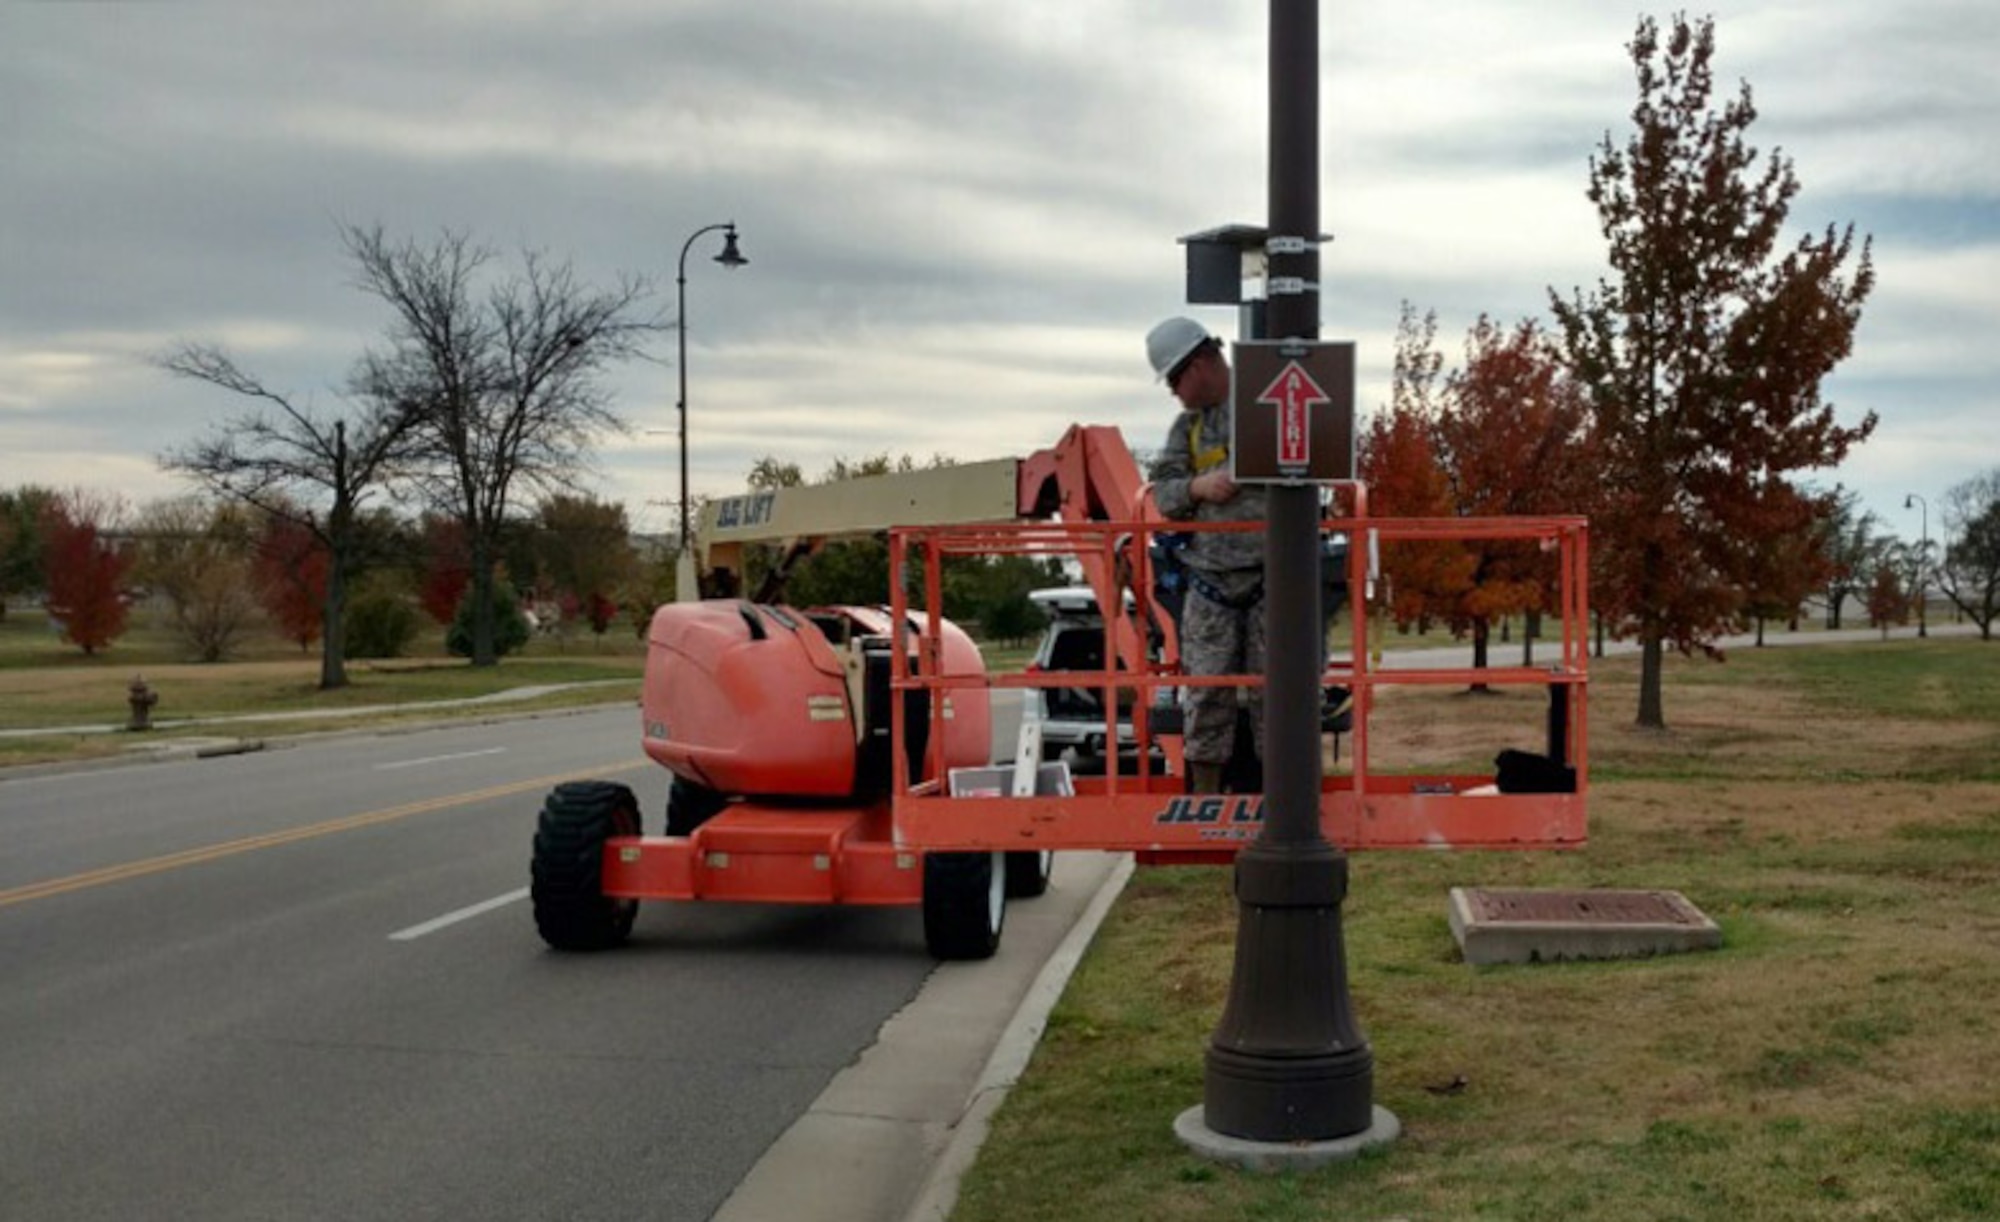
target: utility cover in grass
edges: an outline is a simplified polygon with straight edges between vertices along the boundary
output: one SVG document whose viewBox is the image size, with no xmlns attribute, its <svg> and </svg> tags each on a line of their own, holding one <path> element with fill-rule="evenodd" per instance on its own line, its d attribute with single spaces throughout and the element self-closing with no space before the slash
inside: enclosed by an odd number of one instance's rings
<svg viewBox="0 0 2000 1222">
<path fill-rule="evenodd" d="M 1450 893 L 1449 923 L 1467 963 L 1478 965 L 1640 957 L 1720 947 L 1722 940 L 1719 926 L 1676 890 L 1589 890 L 1453 888 Z"/>
</svg>

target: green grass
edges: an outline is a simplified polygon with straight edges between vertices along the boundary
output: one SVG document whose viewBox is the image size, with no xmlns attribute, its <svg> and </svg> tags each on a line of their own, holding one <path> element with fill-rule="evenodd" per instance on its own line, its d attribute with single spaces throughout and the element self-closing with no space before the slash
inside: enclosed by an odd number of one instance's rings
<svg viewBox="0 0 2000 1222">
<path fill-rule="evenodd" d="M 350 660 L 347 687 L 318 691 L 319 655 L 265 633 L 248 634 L 228 663 L 195 664 L 157 615 L 136 614 L 130 630 L 107 649 L 91 657 L 57 639 L 39 608 L 13 606 L 0 622 L 0 730 L 124 724 L 129 714 L 128 685 L 141 674 L 160 697 L 152 712 L 158 728 L 146 735 L 58 734 L 0 738 L 0 765 L 96 758 L 191 736 L 287 734 L 509 711 L 535 711 L 635 700 L 644 659 L 643 643 L 622 623 L 600 639 L 583 632 L 567 640 L 540 636 L 493 668 L 477 668 L 441 652 L 442 629 L 422 635 L 417 646 L 430 652 L 395 660 Z M 497 705 L 443 710 L 420 707 L 434 702 L 471 699 L 522 688 L 578 683 L 591 685 Z M 1018 671 L 1030 660 L 1036 643 L 1029 641 L 985 645 L 989 669 Z M 285 720 L 227 725 L 179 726 L 186 719 L 281 714 Z M 365 706 L 392 706 L 392 711 L 353 716 L 340 712 Z"/>
<path fill-rule="evenodd" d="M 493 668 L 477 668 L 441 653 L 386 661 L 350 660 L 347 687 L 318 691 L 319 655 L 266 635 L 250 635 L 235 660 L 218 664 L 187 663 L 172 635 L 144 616 L 110 648 L 92 657 L 56 640 L 39 611 L 15 607 L 0 624 L 0 731 L 124 724 L 129 714 L 128 685 L 140 674 L 159 697 L 152 713 L 158 728 L 146 734 L 52 734 L 0 738 L 0 765 L 100 757 L 193 735 L 298 733 L 460 715 L 492 715 L 492 706 L 473 706 L 452 712 L 420 707 L 431 702 L 468 699 L 526 688 L 583 683 L 589 687 L 552 692 L 498 706 L 514 712 L 636 700 L 644 650 L 628 629 L 565 641 L 541 638 Z M 293 714 L 282 721 L 179 727 L 185 719 Z M 354 716 L 341 712 L 366 706 L 391 706 L 392 711 Z"/>
<path fill-rule="evenodd" d="M 1404 1122 L 1403 1139 L 1358 1161 L 1303 1174 L 1257 1175 L 1205 1163 L 1177 1144 L 1170 1123 L 1202 1097 L 1202 1056 L 1229 987 L 1236 913 L 1225 870 L 1141 870 L 1113 912 L 1055 1011 L 1031 1068 L 997 1115 L 992 1136 L 966 1181 L 955 1219 L 1405 1219 L 1966 1220 L 2000 1216 L 2000 925 L 2000 784 L 1974 748 L 2000 736 L 1999 646 L 1937 640 L 1740 652 L 1725 665 L 1678 663 L 1669 669 L 1667 733 L 1632 730 L 1636 668 L 1594 667 L 1591 844 L 1574 853 L 1378 854 L 1355 857 L 1344 930 L 1353 996 L 1375 1058 L 1375 1098 Z M 1443 915 L 1450 886 L 1666 887 L 1683 891 L 1723 926 L 1721 951 L 1649 960 L 1473 969 L 1462 962 Z M 1481 702 L 1436 698 L 1412 724 L 1480 715 Z M 1433 1091 L 1462 1076 L 1463 1091 Z"/>
</svg>

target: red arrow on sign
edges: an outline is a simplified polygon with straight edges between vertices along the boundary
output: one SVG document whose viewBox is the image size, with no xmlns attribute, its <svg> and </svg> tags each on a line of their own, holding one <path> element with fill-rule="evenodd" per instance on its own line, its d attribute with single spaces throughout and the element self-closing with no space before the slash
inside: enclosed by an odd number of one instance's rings
<svg viewBox="0 0 2000 1222">
<path fill-rule="evenodd" d="M 1308 467 L 1310 458 L 1310 406 L 1316 403 L 1330 403 L 1331 399 L 1297 360 L 1289 361 L 1257 398 L 1256 402 L 1271 404 L 1278 412 L 1278 464 L 1282 467 Z"/>
</svg>

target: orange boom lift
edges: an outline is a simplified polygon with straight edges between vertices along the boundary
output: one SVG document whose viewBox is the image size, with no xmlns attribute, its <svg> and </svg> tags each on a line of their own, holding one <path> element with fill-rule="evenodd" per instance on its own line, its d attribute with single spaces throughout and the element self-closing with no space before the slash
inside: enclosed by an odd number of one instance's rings
<svg viewBox="0 0 2000 1222">
<path fill-rule="evenodd" d="M 700 542 L 710 588 L 737 588 L 746 543 L 786 542 L 785 568 L 829 537 L 888 531 L 891 599 L 886 606 L 791 608 L 772 598 L 715 598 L 660 606 L 650 623 L 641 715 L 643 750 L 670 773 L 663 835 L 645 835 L 637 798 L 626 785 L 591 780 L 557 786 L 539 813 L 532 860 L 533 912 L 542 938 L 558 949 L 601 949 L 625 940 L 641 899 L 915 906 L 921 910 L 927 947 L 940 959 L 983 959 L 998 947 L 1008 901 L 1045 890 L 1051 853 L 1065 849 L 1133 850 L 1147 863 L 1228 862 L 1261 826 L 1258 794 L 1188 795 L 1171 695 L 1188 684 L 1256 687 L 1259 677 L 1181 675 L 1172 617 L 1155 597 L 1154 534 L 1171 529 L 1257 530 L 1255 523 L 1210 527 L 1162 520 L 1117 429 L 1075 426 L 1054 446 L 1030 457 L 751 494 L 708 507 Z M 1587 535 L 1582 518 L 1371 519 L 1365 485 L 1341 485 L 1352 512 L 1322 525 L 1346 538 L 1345 602 L 1352 636 L 1327 664 L 1325 682 L 1353 696 L 1350 766 L 1325 778 L 1319 806 L 1326 837 L 1347 849 L 1576 847 L 1584 843 L 1587 782 Z M 1386 546 L 1527 539 L 1552 558 L 1556 657 L 1545 666 L 1384 668 L 1369 640 L 1370 559 Z M 940 613 L 943 559 L 1010 554 L 1062 557 L 1095 592 L 1105 622 L 1105 671 L 989 674 L 975 641 Z M 1501 753 L 1494 773 L 1437 775 L 1375 770 L 1369 724 L 1381 691 L 1395 685 L 1473 685 L 1534 687 L 1548 693 L 1545 751 Z M 1121 708 L 1129 711 L 1137 753 L 1091 777 L 1072 777 L 1065 762 L 1043 762 L 1032 714 L 1011 759 L 993 757 L 994 692 L 1037 708 L 1040 688 L 1095 688 L 1106 716 L 1106 742 L 1119 742 Z"/>
</svg>

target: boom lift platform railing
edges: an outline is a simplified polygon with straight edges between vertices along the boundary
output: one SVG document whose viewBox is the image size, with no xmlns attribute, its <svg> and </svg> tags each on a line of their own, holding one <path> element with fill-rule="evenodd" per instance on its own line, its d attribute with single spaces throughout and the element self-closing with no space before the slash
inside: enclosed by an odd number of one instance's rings
<svg viewBox="0 0 2000 1222">
<path fill-rule="evenodd" d="M 924 693 L 931 753 L 916 780 L 903 744 L 918 727 L 907 724 L 906 699 L 895 700 L 891 835 L 898 847 L 927 850 L 1129 849 L 1154 863 L 1227 861 L 1261 829 L 1261 796 L 1186 794 L 1177 735 L 1157 732 L 1152 712 L 1178 688 L 1197 686 L 1257 687 L 1257 676 L 1188 676 L 1178 673 L 1172 631 L 1146 631 L 1166 618 L 1154 601 L 1152 536 L 1167 530 L 1258 531 L 1259 525 L 1095 521 L 902 528 L 891 532 L 892 622 L 929 625 L 917 651 L 895 651 L 891 684 L 900 693 Z M 1325 775 L 1319 803 L 1327 839 L 1347 849 L 1580 847 L 1585 841 L 1587 787 L 1587 527 L 1581 517 L 1370 518 L 1364 485 L 1345 484 L 1354 516 L 1325 520 L 1323 530 L 1347 535 L 1347 649 L 1331 656 L 1324 679 L 1351 692 L 1353 746 L 1347 770 Z M 1554 558 L 1555 600 L 1545 611 L 1561 625 L 1555 660 L 1548 665 L 1384 667 L 1370 640 L 1371 557 L 1396 544 L 1526 541 Z M 944 558 L 995 555 L 1064 557 L 1081 567 L 1099 595 L 1105 621 L 1105 671 L 987 675 L 950 672 L 937 649 Z M 1056 687 L 1096 690 L 1105 714 L 1105 742 L 1118 743 L 1120 708 L 1129 709 L 1137 751 L 1130 761 L 1023 797 L 982 787 L 956 794 L 936 755 L 949 692 L 966 689 L 1038 691 Z M 1546 749 L 1525 771 L 1527 782 L 1496 774 L 1419 774 L 1376 770 L 1370 723 L 1384 689 L 1409 686 L 1539 687 L 1548 693 Z M 1135 660 L 1135 639 L 1158 643 Z"/>
</svg>

